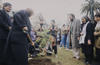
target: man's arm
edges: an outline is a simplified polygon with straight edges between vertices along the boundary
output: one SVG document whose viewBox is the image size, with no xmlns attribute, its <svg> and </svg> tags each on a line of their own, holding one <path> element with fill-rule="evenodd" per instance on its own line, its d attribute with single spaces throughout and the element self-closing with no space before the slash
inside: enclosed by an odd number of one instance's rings
<svg viewBox="0 0 100 65">
<path fill-rule="evenodd" d="M 81 24 L 80 20 L 77 20 L 76 27 L 76 32 L 78 38 L 80 36 L 80 32 Z"/>
<path fill-rule="evenodd" d="M 11 28 L 4 19 L 3 17 L 4 17 L 2 13 L 1 12 L 0 10 L 0 26 L 1 26 L 7 30 L 9 30 Z"/>
<path fill-rule="evenodd" d="M 96 36 L 100 35 L 100 31 L 98 32 L 94 32 L 95 37 Z"/>
</svg>

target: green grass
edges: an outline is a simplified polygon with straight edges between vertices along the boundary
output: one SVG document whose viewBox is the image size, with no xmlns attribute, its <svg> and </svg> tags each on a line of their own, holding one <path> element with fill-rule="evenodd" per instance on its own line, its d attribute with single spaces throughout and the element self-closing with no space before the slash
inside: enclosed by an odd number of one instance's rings
<svg viewBox="0 0 100 65">
<path fill-rule="evenodd" d="M 68 51 L 63 48 L 61 49 L 58 48 L 58 56 L 56 57 L 53 56 L 49 57 L 47 57 L 53 61 L 51 62 L 54 62 L 58 64 L 60 61 L 61 65 L 84 65 L 83 60 L 83 56 L 84 55 L 80 54 L 81 55 L 81 59 L 79 60 L 74 59 L 72 53 L 72 51 Z"/>
<path fill-rule="evenodd" d="M 58 47 L 58 54 L 57 58 L 54 54 L 51 56 L 45 56 L 41 57 L 43 56 L 39 56 L 35 58 L 33 58 L 33 59 L 29 61 L 29 65 L 85 65 L 83 62 L 83 58 L 84 58 L 82 54 L 81 53 L 81 58 L 82 59 L 78 60 L 75 59 L 71 57 L 73 57 L 72 52 L 73 51 L 66 51 L 64 48 L 60 49 Z M 48 59 L 51 61 L 46 60 Z"/>
</svg>

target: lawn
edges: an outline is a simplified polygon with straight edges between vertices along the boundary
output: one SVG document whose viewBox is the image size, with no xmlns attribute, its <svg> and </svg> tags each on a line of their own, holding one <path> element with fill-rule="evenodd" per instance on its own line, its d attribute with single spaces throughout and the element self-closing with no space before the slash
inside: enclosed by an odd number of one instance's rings
<svg viewBox="0 0 100 65">
<path fill-rule="evenodd" d="M 30 61 L 31 63 L 30 65 L 84 65 L 84 63 L 83 63 L 83 55 L 81 54 L 81 59 L 80 60 L 77 60 L 73 58 L 72 51 L 69 50 L 69 51 L 65 50 L 64 48 L 60 48 L 58 47 L 58 54 L 57 57 L 55 55 L 52 55 L 52 56 L 36 57 L 36 58 L 34 58 Z M 34 62 L 35 61 L 35 62 Z M 33 63 L 32 62 L 33 62 Z"/>
<path fill-rule="evenodd" d="M 83 59 L 84 57 L 80 51 L 81 55 L 80 53 L 81 56 L 81 59 L 79 60 L 74 59 L 72 53 L 72 51 L 70 50 L 66 50 L 63 48 L 59 48 L 59 45 L 58 47 L 58 53 L 57 58 L 55 55 L 49 56 L 45 56 L 41 57 L 41 56 L 34 58 L 33 59 L 29 61 L 29 65 L 84 65 L 83 61 L 85 61 Z M 42 44 L 43 47 L 45 45 L 44 42 L 45 44 L 48 38 L 48 35 L 46 33 L 49 31 L 45 31 L 43 32 L 39 32 L 37 33 L 43 37 L 42 41 L 43 39 Z"/>
<path fill-rule="evenodd" d="M 51 56 L 53 57 L 49 57 L 52 61 L 58 64 L 60 63 L 60 65 L 84 65 L 83 60 L 83 55 L 81 53 L 81 59 L 79 60 L 74 59 L 72 53 L 72 51 L 65 50 L 64 48 L 60 48 L 62 49 L 58 48 L 58 56 L 56 57 Z"/>
</svg>

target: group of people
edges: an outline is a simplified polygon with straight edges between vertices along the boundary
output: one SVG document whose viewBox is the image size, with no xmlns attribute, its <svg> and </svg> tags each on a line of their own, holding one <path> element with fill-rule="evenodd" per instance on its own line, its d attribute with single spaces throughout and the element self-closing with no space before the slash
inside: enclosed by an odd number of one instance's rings
<svg viewBox="0 0 100 65">
<path fill-rule="evenodd" d="M 76 19 L 74 14 L 69 14 L 68 16 L 69 22 L 66 26 L 65 23 L 58 32 L 57 36 L 58 42 L 59 45 L 60 43 L 60 48 L 62 48 L 63 45 L 65 49 L 68 50 L 72 49 L 73 54 L 73 58 L 80 60 L 80 48 L 82 48 L 82 53 L 84 54 L 85 58 L 85 64 L 89 64 L 90 65 L 92 64 L 94 59 L 99 62 L 100 62 L 100 38 L 99 40 L 100 36 L 99 37 L 100 33 L 100 29 L 99 29 L 100 27 L 99 22 L 100 24 L 99 20 L 100 22 L 100 13 L 96 13 L 94 17 L 94 21 L 91 21 L 89 17 L 87 16 L 82 17 L 81 21 L 77 19 Z M 60 30 L 60 34 L 59 32 Z M 96 58 L 95 56 L 96 54 Z M 59 41 L 60 39 L 60 42 Z"/>
<path fill-rule="evenodd" d="M 3 7 L 0 11 L 0 65 L 27 65 L 28 63 L 28 50 L 29 46 L 28 48 L 28 43 L 31 43 L 31 45 L 35 45 L 34 44 L 31 40 L 30 34 L 31 28 L 31 24 L 29 18 L 30 17 L 32 16 L 33 12 L 31 9 L 27 8 L 28 9 L 17 11 L 19 12 L 14 13 L 13 18 L 13 23 L 12 20 L 8 13 L 11 11 L 12 7 L 13 6 L 9 3 L 7 2 L 3 4 Z"/>
<path fill-rule="evenodd" d="M 35 35 L 34 30 L 30 30 L 32 29 L 31 24 L 29 18 L 35 13 L 30 9 L 28 8 L 24 10 L 21 10 L 13 14 L 13 19 L 12 21 L 12 17 L 10 17 L 8 13 L 11 11 L 12 7 L 13 6 L 9 3 L 4 3 L 3 6 L 2 10 L 0 10 L 0 65 L 28 65 L 28 60 L 29 46 L 29 42 L 31 47 L 30 50 L 32 50 L 34 46 L 34 41 L 36 41 L 35 37 L 37 36 L 33 36 L 31 35 Z M 52 20 L 52 23 L 49 29 L 48 35 L 49 34 L 51 35 L 49 40 L 52 41 L 49 43 L 52 43 L 52 51 L 53 49 L 56 56 L 57 54 L 57 42 L 61 48 L 64 44 L 64 48 L 71 49 L 73 50 L 73 58 L 78 59 L 79 61 L 80 57 L 80 48 L 82 48 L 82 53 L 84 54 L 85 58 L 85 63 L 91 65 L 93 61 L 94 57 L 96 55 L 96 61 L 100 62 L 100 13 L 97 13 L 94 17 L 94 23 L 90 20 L 88 16 L 86 16 L 82 17 L 81 21 L 77 19 L 76 19 L 74 14 L 70 14 L 68 15 L 69 19 L 69 22 L 66 27 L 65 23 L 60 29 L 57 29 L 57 26 L 55 24 L 55 20 Z M 35 51 L 30 51 L 30 53 L 33 53 Z M 94 56 L 94 51 L 95 53 L 95 55 Z M 50 48 L 47 49 L 50 50 Z M 49 45 L 48 47 L 50 47 Z M 95 50 L 94 49 L 95 47 Z"/>
</svg>

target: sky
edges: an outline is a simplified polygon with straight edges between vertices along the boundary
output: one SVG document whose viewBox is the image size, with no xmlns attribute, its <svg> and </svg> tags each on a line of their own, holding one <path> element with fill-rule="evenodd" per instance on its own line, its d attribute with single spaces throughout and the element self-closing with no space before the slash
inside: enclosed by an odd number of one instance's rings
<svg viewBox="0 0 100 65">
<path fill-rule="evenodd" d="M 66 23 L 67 19 L 67 14 L 72 13 L 74 13 L 76 16 L 76 18 L 81 18 L 81 14 L 79 13 L 81 13 L 80 8 L 81 10 L 82 4 L 83 4 L 85 0 L 3 0 L 3 2 L 10 2 L 13 6 L 13 10 L 19 10 L 27 8 L 32 8 L 34 10 L 35 14 L 35 15 L 39 13 L 42 13 L 43 16 L 46 21 L 51 21 L 49 20 L 55 19 L 58 24 L 61 24 Z"/>
</svg>

